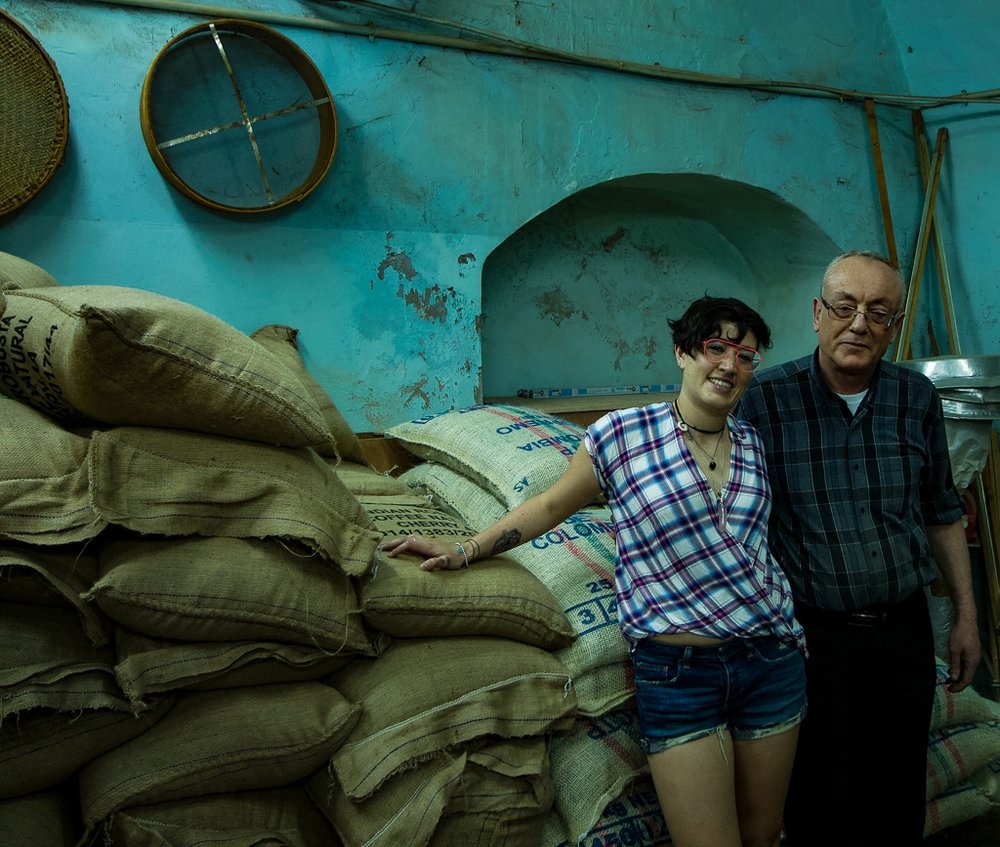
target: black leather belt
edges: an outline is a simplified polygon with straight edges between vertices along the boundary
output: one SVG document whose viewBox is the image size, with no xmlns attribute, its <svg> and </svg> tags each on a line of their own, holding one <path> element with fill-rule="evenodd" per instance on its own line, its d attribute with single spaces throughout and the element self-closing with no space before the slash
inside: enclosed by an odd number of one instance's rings
<svg viewBox="0 0 1000 847">
<path fill-rule="evenodd" d="M 903 600 L 896 603 L 877 604 L 853 610 L 830 610 L 798 603 L 795 607 L 796 616 L 801 623 L 824 623 L 866 628 L 875 628 L 905 613 L 911 611 L 918 599 L 922 597 L 922 592 L 918 591 Z"/>
</svg>

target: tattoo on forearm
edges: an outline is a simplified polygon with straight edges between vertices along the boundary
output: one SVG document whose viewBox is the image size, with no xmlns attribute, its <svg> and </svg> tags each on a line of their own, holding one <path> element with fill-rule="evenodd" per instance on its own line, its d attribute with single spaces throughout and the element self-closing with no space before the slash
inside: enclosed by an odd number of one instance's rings
<svg viewBox="0 0 1000 847">
<path fill-rule="evenodd" d="M 521 533 L 518 529 L 503 530 L 495 543 L 492 550 L 492 554 L 495 555 L 518 546 L 521 542 Z"/>
</svg>

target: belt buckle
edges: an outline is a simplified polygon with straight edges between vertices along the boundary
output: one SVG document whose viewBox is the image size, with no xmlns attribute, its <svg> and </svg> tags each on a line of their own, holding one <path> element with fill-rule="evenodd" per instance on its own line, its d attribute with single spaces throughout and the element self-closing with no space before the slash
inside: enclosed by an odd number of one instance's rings
<svg viewBox="0 0 1000 847">
<path fill-rule="evenodd" d="M 854 626 L 866 628 L 871 628 L 876 626 L 884 620 L 884 613 L 870 612 L 859 612 L 852 612 L 848 619 L 848 624 Z"/>
</svg>

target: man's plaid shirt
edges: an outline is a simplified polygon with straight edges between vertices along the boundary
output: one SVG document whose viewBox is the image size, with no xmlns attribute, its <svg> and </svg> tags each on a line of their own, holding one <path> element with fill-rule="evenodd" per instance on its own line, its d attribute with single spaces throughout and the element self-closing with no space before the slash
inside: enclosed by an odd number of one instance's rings
<svg viewBox="0 0 1000 847">
<path fill-rule="evenodd" d="M 820 608 L 847 610 L 900 601 L 931 582 L 938 573 L 930 556 L 925 526 L 951 524 L 964 513 L 961 497 L 954 487 L 941 402 L 932 383 L 922 374 L 881 361 L 866 395 L 853 417 L 844 401 L 832 392 L 820 375 L 815 354 L 763 371 L 752 381 L 736 413 L 751 422 L 763 438 L 773 497 L 770 528 L 770 546 L 791 582 L 796 601 Z"/>
</svg>

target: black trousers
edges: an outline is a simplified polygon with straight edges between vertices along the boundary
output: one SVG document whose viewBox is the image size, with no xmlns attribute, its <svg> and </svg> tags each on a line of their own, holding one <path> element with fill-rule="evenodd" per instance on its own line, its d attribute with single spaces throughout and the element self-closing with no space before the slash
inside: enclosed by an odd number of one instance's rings
<svg viewBox="0 0 1000 847">
<path fill-rule="evenodd" d="M 805 631 L 809 655 L 806 661 L 808 712 L 802 727 L 785 813 L 785 828 L 789 847 L 885 847 L 920 847 L 925 819 L 927 745 L 935 682 L 933 636 L 924 592 L 920 591 L 900 604 L 866 610 L 871 618 L 797 607 L 796 613 Z"/>
</svg>

